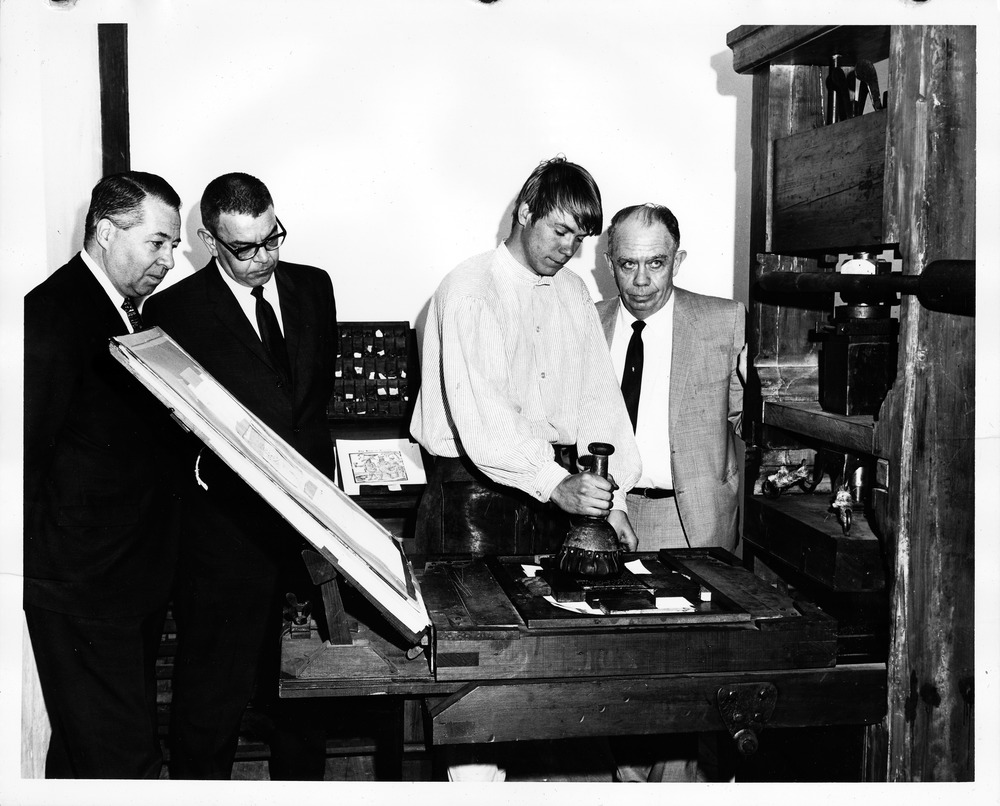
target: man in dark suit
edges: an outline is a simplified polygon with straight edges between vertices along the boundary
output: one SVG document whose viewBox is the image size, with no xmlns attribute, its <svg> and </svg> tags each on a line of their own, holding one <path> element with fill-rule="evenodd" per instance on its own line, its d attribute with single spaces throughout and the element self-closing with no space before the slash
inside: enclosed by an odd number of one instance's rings
<svg viewBox="0 0 1000 806">
<path fill-rule="evenodd" d="M 179 643 L 173 683 L 171 738 L 171 776 L 183 778 L 230 778 L 242 715 L 253 692 L 259 659 L 263 656 L 258 685 L 274 716 L 270 770 L 271 778 L 318 778 L 324 773 L 322 725 L 304 723 L 318 712 L 316 707 L 269 697 L 277 688 L 281 600 L 286 592 L 295 592 L 299 599 L 314 598 L 301 559 L 302 538 L 208 450 L 200 451 L 195 469 L 189 469 L 175 605 Z M 279 261 L 279 249 L 286 232 L 275 213 L 272 197 L 261 180 L 236 172 L 219 177 L 208 184 L 201 201 L 202 228 L 198 232 L 214 258 L 203 269 L 150 299 L 146 307 L 146 320 L 163 328 L 232 394 L 323 473 L 334 476 L 334 456 L 326 412 L 333 385 L 337 345 L 335 303 L 330 277 L 324 270 Z"/>
<path fill-rule="evenodd" d="M 166 458 L 165 442 L 176 432 L 163 407 L 109 354 L 108 338 L 142 329 L 137 308 L 174 265 L 173 252 L 180 240 L 179 197 L 163 179 L 152 174 L 130 172 L 104 177 L 94 189 L 86 220 L 83 250 L 25 297 L 24 542 L 24 608 L 52 732 L 46 760 L 46 777 L 157 778 L 163 765 L 157 734 L 154 667 L 176 555 L 176 537 L 171 528 L 173 474 Z"/>
</svg>

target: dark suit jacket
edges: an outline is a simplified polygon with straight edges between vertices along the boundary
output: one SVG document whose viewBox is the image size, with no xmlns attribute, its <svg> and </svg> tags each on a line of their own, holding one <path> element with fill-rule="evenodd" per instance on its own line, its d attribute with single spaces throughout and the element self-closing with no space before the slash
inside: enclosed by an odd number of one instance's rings
<svg viewBox="0 0 1000 806">
<path fill-rule="evenodd" d="M 743 402 L 743 386 L 738 370 L 741 353 L 745 345 L 745 310 L 741 303 L 675 288 L 674 316 L 668 410 L 672 477 L 681 521 L 690 545 L 694 547 L 718 545 L 730 550 L 734 548 L 738 519 L 739 466 L 735 443 L 740 430 Z M 618 317 L 620 297 L 597 302 L 598 312 L 610 347 Z M 656 371 L 646 363 L 643 372 Z"/>
<path fill-rule="evenodd" d="M 198 272 L 148 299 L 142 312 L 147 323 L 160 326 L 233 395 L 321 471 L 333 477 L 334 457 L 326 409 L 332 392 L 337 344 L 335 300 L 329 274 L 314 267 L 280 262 L 275 272 L 285 338 L 293 375 L 291 386 L 282 381 L 261 341 L 212 261 Z M 206 450 L 201 463 L 202 476 L 209 487 L 207 495 L 189 485 L 191 540 L 184 542 L 218 573 L 253 576 L 260 562 L 287 548 L 288 537 L 273 532 L 289 530 L 267 505 Z M 194 480 L 190 462 L 185 477 Z"/>
<path fill-rule="evenodd" d="M 162 405 L 109 354 L 108 338 L 129 332 L 113 304 L 78 254 L 25 297 L 24 546 L 25 603 L 69 614 L 101 618 L 123 613 L 148 612 L 166 603 L 177 546 L 170 524 L 172 472 L 164 456 L 165 441 L 179 434 Z"/>
</svg>

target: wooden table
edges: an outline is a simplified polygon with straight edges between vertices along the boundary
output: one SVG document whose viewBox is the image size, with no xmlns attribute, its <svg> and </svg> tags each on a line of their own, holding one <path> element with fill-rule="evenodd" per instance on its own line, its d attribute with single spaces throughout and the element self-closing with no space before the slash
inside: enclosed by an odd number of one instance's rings
<svg viewBox="0 0 1000 806">
<path fill-rule="evenodd" d="M 711 592 L 711 602 L 699 603 L 691 613 L 576 615 L 547 604 L 542 597 L 546 584 L 522 571 L 539 558 L 523 557 L 413 561 L 433 629 L 419 654 L 391 631 L 368 603 L 345 592 L 351 643 L 323 642 L 315 631 L 282 641 L 281 697 L 401 695 L 423 699 L 433 745 L 721 730 L 735 734 L 740 727 L 719 706 L 725 698 L 771 692 L 773 712 L 755 722 L 753 714 L 744 715 L 742 727 L 756 733 L 762 728 L 873 723 L 886 711 L 885 663 L 837 664 L 837 623 L 808 603 L 795 602 L 763 583 L 728 553 L 712 549 L 636 554 L 654 573 L 681 572 Z"/>
</svg>

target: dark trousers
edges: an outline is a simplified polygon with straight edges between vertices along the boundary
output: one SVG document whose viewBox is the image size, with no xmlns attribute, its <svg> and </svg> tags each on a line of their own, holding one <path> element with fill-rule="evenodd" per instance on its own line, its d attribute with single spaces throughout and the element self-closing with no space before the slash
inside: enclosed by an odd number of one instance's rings
<svg viewBox="0 0 1000 806">
<path fill-rule="evenodd" d="M 487 477 L 466 457 L 455 458 L 435 457 L 428 474 L 428 482 L 419 504 L 415 540 L 417 554 L 518 555 L 555 552 L 560 546 L 569 528 L 568 516 L 552 504 L 542 504 L 519 490 L 496 483 Z"/>
<path fill-rule="evenodd" d="M 157 730 L 155 661 L 164 623 L 165 609 L 145 614 L 128 614 L 108 619 L 81 618 L 26 605 L 24 609 L 52 733 L 46 760 L 46 778 L 159 778 L 162 760 Z"/>
<path fill-rule="evenodd" d="M 170 777 L 180 779 L 230 779 L 244 713 L 253 698 L 257 729 L 270 746 L 269 776 L 274 780 L 319 780 L 324 774 L 327 708 L 317 704 L 277 698 L 282 606 L 289 579 L 274 566 L 261 565 L 271 572 L 251 577 L 183 575 L 175 591 L 174 610 L 178 633 L 178 651 L 174 670 L 170 736 Z M 290 587 L 302 598 L 309 595 L 300 585 Z"/>
</svg>

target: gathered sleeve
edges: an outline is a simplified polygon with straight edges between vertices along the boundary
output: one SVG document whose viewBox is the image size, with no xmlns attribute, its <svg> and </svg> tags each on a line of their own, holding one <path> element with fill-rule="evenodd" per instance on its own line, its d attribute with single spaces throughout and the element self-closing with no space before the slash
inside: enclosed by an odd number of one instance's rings
<svg viewBox="0 0 1000 806">
<path fill-rule="evenodd" d="M 439 314 L 442 376 L 447 412 L 463 450 L 482 472 L 494 481 L 520 490 L 541 501 L 548 501 L 554 489 L 569 473 L 555 461 L 553 448 L 554 430 L 545 423 L 533 421 L 525 416 L 511 386 L 504 329 L 499 318 L 502 314 L 484 298 L 473 296 L 448 299 Z"/>
</svg>

